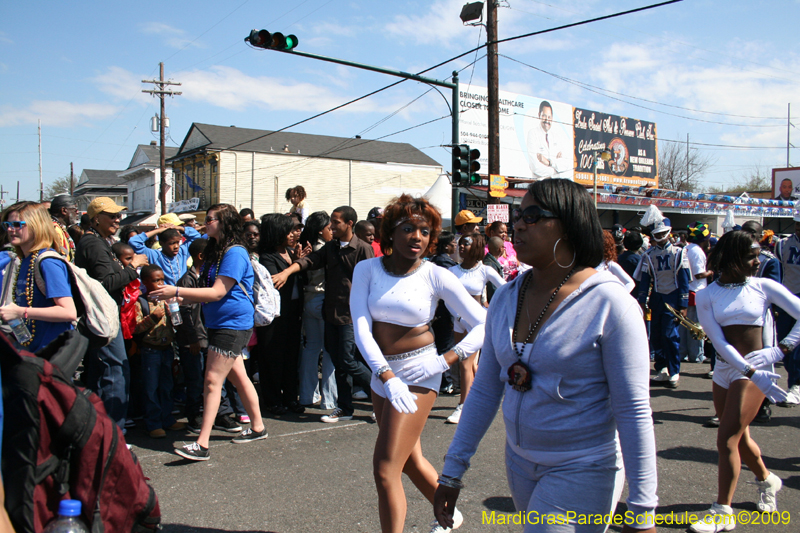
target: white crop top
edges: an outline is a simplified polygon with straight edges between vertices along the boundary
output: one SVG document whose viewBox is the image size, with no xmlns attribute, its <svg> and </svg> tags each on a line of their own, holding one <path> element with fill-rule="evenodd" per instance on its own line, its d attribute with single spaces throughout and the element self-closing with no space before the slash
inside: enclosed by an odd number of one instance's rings
<svg viewBox="0 0 800 533">
<path fill-rule="evenodd" d="M 372 321 L 388 323 L 412 328 L 428 324 L 432 321 L 439 300 L 444 300 L 447 306 L 456 311 L 472 329 L 458 345 L 467 353 L 474 353 L 483 346 L 486 310 L 469 295 L 455 276 L 447 270 L 425 261 L 413 272 L 403 276 L 395 276 L 384 269 L 382 257 L 360 261 L 354 269 L 350 300 L 351 315 L 353 320 L 356 344 L 365 360 L 374 371 L 385 365 L 386 360 L 372 335 Z"/>
<path fill-rule="evenodd" d="M 488 283 L 491 283 L 495 288 L 499 288 L 500 286 L 505 284 L 505 280 L 492 268 L 482 263 L 478 263 L 472 268 L 467 270 L 459 265 L 452 266 L 448 270 L 456 276 L 471 296 L 480 296 Z"/>
<path fill-rule="evenodd" d="M 699 321 L 718 353 L 730 364 L 742 372 L 748 363 L 744 358 L 725 338 L 722 327 L 734 325 L 763 326 L 765 317 L 771 304 L 776 304 L 797 320 L 790 333 L 783 340 L 795 347 L 800 340 L 800 300 L 781 284 L 766 278 L 749 277 L 745 283 L 728 286 L 723 286 L 717 281 L 696 293 L 696 302 Z"/>
</svg>

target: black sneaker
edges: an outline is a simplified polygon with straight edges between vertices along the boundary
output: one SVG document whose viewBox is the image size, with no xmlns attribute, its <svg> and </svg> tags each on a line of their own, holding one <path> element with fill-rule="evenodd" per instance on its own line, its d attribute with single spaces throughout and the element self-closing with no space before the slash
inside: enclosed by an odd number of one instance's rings
<svg viewBox="0 0 800 533">
<path fill-rule="evenodd" d="M 238 436 L 232 439 L 232 442 L 238 444 L 243 443 L 247 443 L 258 440 L 266 439 L 268 435 L 266 428 L 265 428 L 259 432 L 254 432 L 251 428 L 247 428 Z"/>
<path fill-rule="evenodd" d="M 704 424 L 705 427 L 718 428 L 720 425 L 719 417 L 716 416 L 709 418 Z"/>
<path fill-rule="evenodd" d="M 233 419 L 226 415 L 221 415 L 216 417 L 213 427 L 213 429 L 233 433 L 237 433 L 241 431 L 242 427 L 237 424 Z"/>
<path fill-rule="evenodd" d="M 763 403 L 753 421 L 757 423 L 769 423 L 771 419 L 771 409 L 767 400 L 765 398 L 765 402 Z"/>
<path fill-rule="evenodd" d="M 175 453 L 189 460 L 196 461 L 208 461 L 210 457 L 209 449 L 202 446 L 195 442 L 190 444 L 185 445 L 181 448 L 175 448 Z"/>
<path fill-rule="evenodd" d="M 196 416 L 188 418 L 187 428 L 194 433 L 200 433 L 202 426 L 202 422 L 203 418 L 201 414 Z"/>
</svg>

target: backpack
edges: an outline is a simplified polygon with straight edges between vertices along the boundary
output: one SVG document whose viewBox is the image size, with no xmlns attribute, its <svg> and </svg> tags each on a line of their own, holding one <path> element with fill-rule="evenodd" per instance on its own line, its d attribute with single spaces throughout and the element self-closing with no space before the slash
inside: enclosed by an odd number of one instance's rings
<svg viewBox="0 0 800 533">
<path fill-rule="evenodd" d="M 271 324 L 274 319 L 280 315 L 280 295 L 277 289 L 275 289 L 271 276 L 265 267 L 257 261 L 250 259 L 250 262 L 254 271 L 254 279 L 253 288 L 254 298 L 251 298 L 242 282 L 238 282 L 239 286 L 254 306 L 254 326 L 259 327 Z M 244 248 L 242 245 L 235 245 Z"/>
<path fill-rule="evenodd" d="M 46 284 L 41 272 L 41 261 L 46 258 L 57 258 L 66 264 L 70 273 L 73 297 L 78 317 L 76 327 L 83 335 L 87 337 L 98 347 L 106 346 L 118 335 L 120 328 L 120 310 L 116 303 L 100 282 L 90 277 L 85 269 L 76 266 L 54 251 L 46 251 L 39 254 L 36 259 L 34 271 L 34 279 L 41 293 L 46 295 Z"/>
<path fill-rule="evenodd" d="M 101 399 L 89 391 L 75 386 L 61 369 L 49 361 L 24 351 L 16 351 L 4 335 L 0 335 L 0 363 L 3 379 L 3 399 L 5 410 L 3 424 L 2 473 L 5 492 L 5 507 L 16 533 L 37 533 L 58 516 L 59 501 L 65 498 L 80 500 L 82 504 L 81 518 L 93 533 L 142 532 L 150 533 L 160 528 L 160 508 L 155 492 L 148 484 L 136 457 L 127 447 L 120 428 L 107 416 Z M 56 352 L 50 356 L 54 362 L 71 356 L 60 352 L 81 350 L 68 342 L 81 337 L 75 330 L 63 333 L 47 349 Z M 88 343 L 84 340 L 82 346 L 84 352 Z"/>
</svg>

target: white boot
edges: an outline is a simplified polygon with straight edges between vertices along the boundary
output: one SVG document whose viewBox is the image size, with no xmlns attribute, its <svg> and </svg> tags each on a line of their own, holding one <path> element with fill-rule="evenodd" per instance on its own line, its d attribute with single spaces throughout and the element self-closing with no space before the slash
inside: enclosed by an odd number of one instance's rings
<svg viewBox="0 0 800 533">
<path fill-rule="evenodd" d="M 463 404 L 458 404 L 456 408 L 452 414 L 446 419 L 446 422 L 452 424 L 459 424 L 460 418 L 462 411 Z"/>
<path fill-rule="evenodd" d="M 725 505 L 721 505 L 715 502 L 710 509 L 708 514 L 701 519 L 690 526 L 689 531 L 696 533 L 715 533 L 731 531 L 736 527 L 735 518 L 732 507 Z"/>
<path fill-rule="evenodd" d="M 463 516 L 461 512 L 456 508 L 454 512 L 453 518 L 454 524 L 452 528 L 445 528 L 440 525 L 436 519 L 431 524 L 431 528 L 430 533 L 447 533 L 453 530 L 458 528 L 462 525 L 463 521 Z"/>
<path fill-rule="evenodd" d="M 782 487 L 782 480 L 772 472 L 763 482 L 757 479 L 753 482 L 747 482 L 750 484 L 755 484 L 758 488 L 759 496 L 759 500 L 756 505 L 759 512 L 766 513 L 772 513 L 777 512 L 777 505 L 776 494 Z"/>
</svg>

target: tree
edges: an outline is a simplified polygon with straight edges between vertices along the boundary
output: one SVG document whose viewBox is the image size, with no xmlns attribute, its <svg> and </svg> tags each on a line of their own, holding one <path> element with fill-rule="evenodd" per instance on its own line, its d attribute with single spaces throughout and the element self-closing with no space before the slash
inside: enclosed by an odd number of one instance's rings
<svg viewBox="0 0 800 533">
<path fill-rule="evenodd" d="M 771 178 L 767 171 L 757 166 L 749 172 L 732 183 L 722 187 L 711 187 L 708 192 L 715 194 L 740 194 L 744 192 L 772 191 Z"/>
<path fill-rule="evenodd" d="M 55 180 L 50 184 L 45 187 L 44 194 L 44 199 L 48 200 L 60 194 L 69 193 L 70 191 L 70 176 L 66 175 Z M 78 182 L 77 177 L 72 179 L 73 191 Z"/>
<path fill-rule="evenodd" d="M 663 189 L 687 191 L 692 192 L 697 190 L 701 178 L 714 162 L 710 156 L 701 153 L 695 148 L 689 147 L 688 152 L 685 144 L 669 141 L 660 141 L 658 162 L 659 174 L 659 187 Z"/>
</svg>

